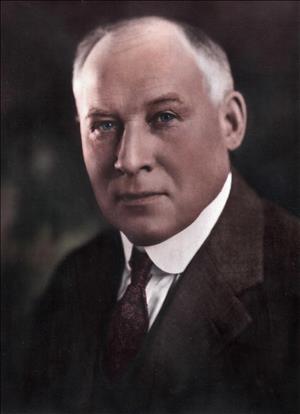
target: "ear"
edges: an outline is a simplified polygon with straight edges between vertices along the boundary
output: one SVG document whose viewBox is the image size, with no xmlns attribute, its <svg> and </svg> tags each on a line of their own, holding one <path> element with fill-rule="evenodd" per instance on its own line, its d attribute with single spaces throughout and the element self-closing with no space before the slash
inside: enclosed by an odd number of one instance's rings
<svg viewBox="0 0 300 414">
<path fill-rule="evenodd" d="M 224 99 L 223 103 L 221 104 L 219 113 L 220 119 L 220 124 L 224 142 L 228 150 L 233 150 L 237 148 L 241 145 L 245 133 L 246 127 L 247 113 L 245 101 L 243 97 L 238 91 L 233 91 L 228 93 Z"/>
</svg>

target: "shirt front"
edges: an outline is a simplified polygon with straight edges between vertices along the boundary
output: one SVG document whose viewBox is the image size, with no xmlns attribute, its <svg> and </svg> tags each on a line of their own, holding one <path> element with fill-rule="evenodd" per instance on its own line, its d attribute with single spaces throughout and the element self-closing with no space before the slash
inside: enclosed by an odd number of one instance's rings
<svg viewBox="0 0 300 414">
<path fill-rule="evenodd" d="M 137 248 L 146 252 L 152 261 L 151 276 L 146 288 L 146 294 L 149 318 L 149 328 L 152 326 L 161 308 L 169 290 L 176 282 L 207 238 L 215 225 L 224 208 L 230 193 L 232 176 L 230 172 L 220 192 L 216 197 L 199 215 L 190 225 L 170 238 L 156 245 L 143 247 L 136 246 Z M 123 296 L 131 280 L 130 274 L 131 270 L 129 262 L 133 245 L 121 231 L 121 236 L 125 258 L 125 265 L 118 293 L 118 300 Z"/>
</svg>

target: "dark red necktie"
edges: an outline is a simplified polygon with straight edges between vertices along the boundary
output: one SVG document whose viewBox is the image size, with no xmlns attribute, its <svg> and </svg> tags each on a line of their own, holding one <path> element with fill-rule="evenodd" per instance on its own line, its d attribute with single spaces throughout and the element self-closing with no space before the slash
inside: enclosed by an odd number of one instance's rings
<svg viewBox="0 0 300 414">
<path fill-rule="evenodd" d="M 147 306 L 145 289 L 150 277 L 150 271 L 152 263 L 147 254 L 138 250 L 134 246 L 130 260 L 131 272 L 131 283 L 127 288 L 124 295 L 117 304 L 115 309 L 112 315 L 108 330 L 103 359 L 103 367 L 107 377 L 112 381 L 120 377 L 137 354 L 141 347 L 148 330 L 149 322 Z"/>
</svg>

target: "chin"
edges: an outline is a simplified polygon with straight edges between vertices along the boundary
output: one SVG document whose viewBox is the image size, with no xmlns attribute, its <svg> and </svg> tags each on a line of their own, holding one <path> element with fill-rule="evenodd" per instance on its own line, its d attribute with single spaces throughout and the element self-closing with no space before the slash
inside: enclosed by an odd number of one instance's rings
<svg viewBox="0 0 300 414">
<path fill-rule="evenodd" d="M 151 234 L 144 234 L 138 233 L 140 234 L 133 233 L 129 233 L 124 231 L 124 233 L 127 237 L 134 245 L 139 246 L 151 246 L 159 243 L 165 240 L 167 239 L 157 235 Z"/>
<path fill-rule="evenodd" d="M 134 245 L 141 246 L 149 246 L 157 244 L 162 242 L 172 236 L 166 232 L 162 231 L 162 229 L 157 230 L 149 229 L 144 229 L 140 227 L 135 229 L 121 228 L 121 230 Z"/>
</svg>

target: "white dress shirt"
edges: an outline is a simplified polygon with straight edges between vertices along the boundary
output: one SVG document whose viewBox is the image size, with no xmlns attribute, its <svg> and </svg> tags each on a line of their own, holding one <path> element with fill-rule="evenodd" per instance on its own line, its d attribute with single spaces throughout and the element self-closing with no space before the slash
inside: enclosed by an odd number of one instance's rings
<svg viewBox="0 0 300 414">
<path fill-rule="evenodd" d="M 200 214 L 190 225 L 170 238 L 156 245 L 143 247 L 136 246 L 138 249 L 146 251 L 153 263 L 151 270 L 151 277 L 147 285 L 146 290 L 147 303 L 149 316 L 149 328 L 151 327 L 159 312 L 170 288 L 178 279 L 211 232 L 223 210 L 227 201 L 230 192 L 232 177 L 230 172 L 220 192 L 217 196 Z M 121 237 L 123 245 L 125 257 L 125 265 L 120 286 L 118 293 L 118 300 L 124 295 L 125 291 L 131 280 L 130 273 L 131 269 L 129 263 L 133 245 L 122 232 Z"/>
</svg>

